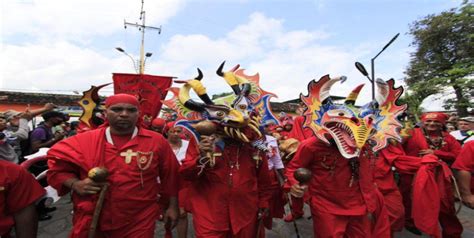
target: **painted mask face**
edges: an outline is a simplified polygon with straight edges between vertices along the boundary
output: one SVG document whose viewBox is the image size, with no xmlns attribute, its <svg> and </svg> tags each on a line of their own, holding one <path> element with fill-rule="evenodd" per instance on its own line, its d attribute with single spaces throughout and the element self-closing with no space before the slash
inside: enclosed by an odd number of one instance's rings
<svg viewBox="0 0 474 238">
<path fill-rule="evenodd" d="M 337 146 L 342 156 L 348 159 L 359 156 L 362 149 L 366 144 L 370 144 L 374 152 L 386 147 L 389 137 L 401 142 L 399 131 L 402 125 L 396 118 L 406 109 L 406 105 L 400 106 L 394 103 L 400 96 L 402 92 L 402 88 L 393 88 L 394 81 L 390 80 L 387 82 L 380 80 L 376 82 L 379 88 L 377 100 L 370 103 L 359 108 L 354 105 L 358 95 L 364 85 L 360 85 L 353 90 L 346 99 L 344 104 L 337 104 L 333 103 L 329 96 L 329 91 L 332 85 L 337 82 L 346 80 L 345 76 L 332 79 L 327 75 L 317 81 L 313 80 L 308 84 L 308 96 L 301 95 L 301 99 L 307 107 L 305 114 L 305 126 L 311 128 L 314 134 L 324 142 L 329 143 L 328 138 L 332 138 Z"/>
</svg>

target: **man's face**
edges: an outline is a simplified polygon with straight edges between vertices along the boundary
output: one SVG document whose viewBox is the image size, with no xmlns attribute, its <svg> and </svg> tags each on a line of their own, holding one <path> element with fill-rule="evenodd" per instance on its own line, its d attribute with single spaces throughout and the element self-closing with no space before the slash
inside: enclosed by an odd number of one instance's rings
<svg viewBox="0 0 474 238">
<path fill-rule="evenodd" d="M 442 127 L 442 123 L 439 122 L 435 120 L 429 119 L 424 122 L 423 121 L 423 126 L 426 131 L 432 132 L 441 131 Z"/>
<path fill-rule="evenodd" d="M 135 128 L 138 118 L 139 113 L 137 107 L 131 104 L 125 103 L 119 103 L 112 105 L 106 109 L 106 116 L 108 120 L 111 127 L 118 131 L 129 131 Z"/>
<path fill-rule="evenodd" d="M 470 122 L 463 121 L 459 121 L 458 124 L 458 129 L 461 131 L 465 132 L 470 130 L 474 130 L 474 123 Z"/>
<path fill-rule="evenodd" d="M 168 139 L 171 140 L 179 140 L 181 138 L 182 128 L 180 127 L 173 127 L 168 130 Z"/>
<path fill-rule="evenodd" d="M 54 117 L 50 119 L 52 120 L 51 121 L 54 127 L 55 126 L 62 124 L 64 122 L 63 118 L 59 117 Z"/>
<path fill-rule="evenodd" d="M 19 121 L 20 117 L 17 115 L 15 116 L 13 116 L 9 121 L 10 125 L 13 126 L 19 126 Z"/>
<path fill-rule="evenodd" d="M 0 117 L 0 131 L 3 131 L 7 126 L 7 122 L 5 118 Z"/>
</svg>

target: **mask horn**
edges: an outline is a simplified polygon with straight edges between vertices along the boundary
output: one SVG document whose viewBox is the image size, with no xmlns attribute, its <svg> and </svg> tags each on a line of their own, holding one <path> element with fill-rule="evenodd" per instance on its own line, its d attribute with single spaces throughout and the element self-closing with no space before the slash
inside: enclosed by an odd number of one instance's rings
<svg viewBox="0 0 474 238">
<path fill-rule="evenodd" d="M 362 85 L 359 85 L 351 91 L 351 92 L 346 98 L 344 104 L 349 105 L 354 105 L 361 90 L 364 86 L 364 84 L 360 84 Z"/>
</svg>

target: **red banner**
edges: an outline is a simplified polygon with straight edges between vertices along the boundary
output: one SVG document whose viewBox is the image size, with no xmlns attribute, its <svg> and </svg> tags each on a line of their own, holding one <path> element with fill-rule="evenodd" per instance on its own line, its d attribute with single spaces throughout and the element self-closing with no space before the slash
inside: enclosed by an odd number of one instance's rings
<svg viewBox="0 0 474 238">
<path fill-rule="evenodd" d="M 140 103 L 140 110 L 141 114 L 140 116 L 146 126 L 150 125 L 152 119 L 156 118 L 162 106 L 162 102 L 165 98 L 168 90 L 172 83 L 172 77 L 168 76 L 158 76 L 142 74 L 129 74 L 113 73 L 114 91 L 115 94 L 124 93 L 138 96 Z"/>
</svg>

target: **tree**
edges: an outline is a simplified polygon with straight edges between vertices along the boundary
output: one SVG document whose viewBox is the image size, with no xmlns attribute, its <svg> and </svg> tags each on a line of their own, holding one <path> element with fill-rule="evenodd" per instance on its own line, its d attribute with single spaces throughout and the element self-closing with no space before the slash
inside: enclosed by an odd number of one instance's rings
<svg viewBox="0 0 474 238">
<path fill-rule="evenodd" d="M 446 101 L 446 109 L 455 108 L 460 116 L 466 116 L 468 113 L 468 108 L 472 107 L 472 98 L 474 98 L 474 50 L 474 4 L 464 1 L 459 8 L 454 8 L 436 15 L 435 14 L 429 15 L 420 20 L 416 21 L 410 25 L 410 33 L 414 38 L 412 45 L 416 48 L 415 52 L 411 55 L 410 63 L 405 73 L 407 74 L 406 82 L 414 94 L 418 94 L 426 96 L 440 92 L 448 87 L 452 87 L 456 95 L 456 100 Z"/>
</svg>

